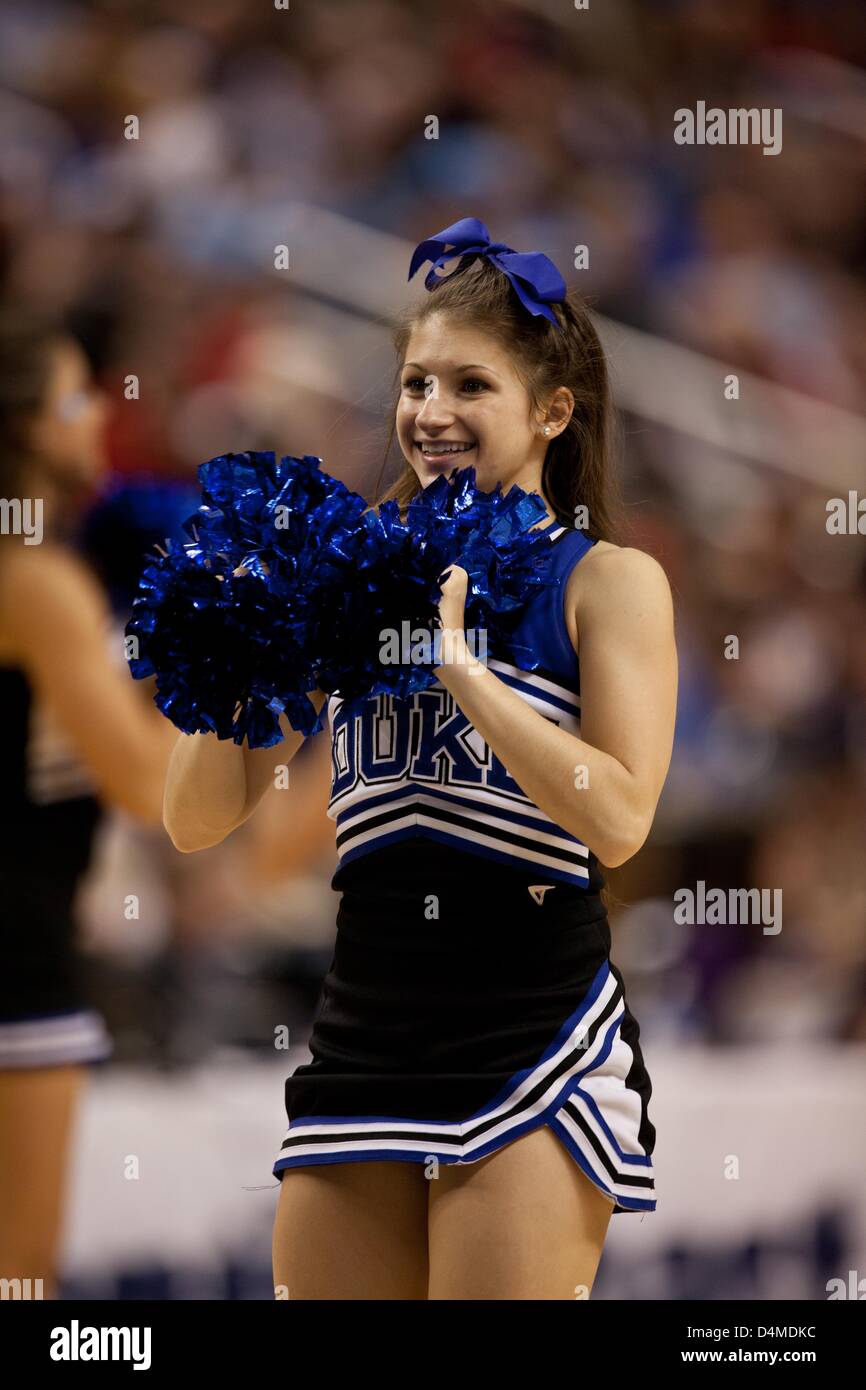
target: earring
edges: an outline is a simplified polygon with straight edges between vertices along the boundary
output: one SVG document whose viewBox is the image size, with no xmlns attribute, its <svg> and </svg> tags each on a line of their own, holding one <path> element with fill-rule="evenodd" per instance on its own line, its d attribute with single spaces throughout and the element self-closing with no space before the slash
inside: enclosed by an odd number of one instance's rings
<svg viewBox="0 0 866 1390">
<path fill-rule="evenodd" d="M 543 430 L 543 434 L 546 436 L 550 434 L 550 428 L 549 426 L 545 426 Z"/>
</svg>

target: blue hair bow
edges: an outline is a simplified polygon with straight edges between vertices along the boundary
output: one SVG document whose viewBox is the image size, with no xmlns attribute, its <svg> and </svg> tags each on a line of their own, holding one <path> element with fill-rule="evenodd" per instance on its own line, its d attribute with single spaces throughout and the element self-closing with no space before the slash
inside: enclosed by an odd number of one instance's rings
<svg viewBox="0 0 866 1390">
<path fill-rule="evenodd" d="M 566 300 L 566 285 L 555 264 L 543 252 L 519 253 L 502 243 L 492 243 L 485 223 L 468 216 L 420 243 L 413 254 L 408 279 L 412 278 L 422 264 L 429 259 L 433 264 L 425 279 L 425 286 L 429 290 L 461 269 L 466 260 L 484 256 L 507 276 L 524 308 L 534 316 L 543 315 L 559 328 L 557 321 L 548 304 Z M 458 255 L 462 257 L 460 265 L 446 276 L 435 273 L 448 261 Z"/>
</svg>

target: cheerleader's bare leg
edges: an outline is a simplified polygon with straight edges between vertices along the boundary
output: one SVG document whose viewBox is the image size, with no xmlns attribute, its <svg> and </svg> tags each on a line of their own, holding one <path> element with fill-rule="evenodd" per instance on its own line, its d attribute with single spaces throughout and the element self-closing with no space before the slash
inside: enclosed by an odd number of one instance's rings
<svg viewBox="0 0 866 1390">
<path fill-rule="evenodd" d="M 275 1295 L 278 1299 L 325 1300 L 423 1300 L 427 1298 L 428 1267 L 427 1250 L 428 1186 L 421 1164 L 397 1161 L 354 1161 L 292 1168 L 283 1174 L 273 1238 L 273 1267 Z"/>
<path fill-rule="evenodd" d="M 30 1281 L 35 1292 L 37 1279 L 42 1281 L 41 1297 L 48 1298 L 55 1296 L 69 1151 L 74 1119 L 87 1069 L 78 1065 L 0 1071 L 0 1279 Z"/>
<path fill-rule="evenodd" d="M 440 1167 L 439 1176 L 430 1183 L 429 1228 L 430 1300 L 586 1299 L 591 1292 L 614 1203 L 587 1178 L 550 1129 L 542 1126 L 476 1163 Z"/>
</svg>

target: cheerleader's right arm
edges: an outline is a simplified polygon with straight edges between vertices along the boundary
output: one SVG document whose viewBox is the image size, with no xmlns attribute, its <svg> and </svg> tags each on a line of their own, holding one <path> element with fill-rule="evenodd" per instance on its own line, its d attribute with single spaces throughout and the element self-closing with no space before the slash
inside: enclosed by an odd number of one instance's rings
<svg viewBox="0 0 866 1390">
<path fill-rule="evenodd" d="M 163 823 L 175 847 L 183 853 L 192 853 L 220 843 L 251 816 L 269 789 L 277 786 L 282 770 L 292 759 L 304 740 L 304 735 L 293 730 L 284 715 L 279 718 L 284 740 L 270 748 L 252 750 L 229 739 L 220 740 L 213 734 L 179 734 L 170 758 L 165 787 Z M 317 689 L 309 697 L 318 714 L 327 696 Z"/>
</svg>

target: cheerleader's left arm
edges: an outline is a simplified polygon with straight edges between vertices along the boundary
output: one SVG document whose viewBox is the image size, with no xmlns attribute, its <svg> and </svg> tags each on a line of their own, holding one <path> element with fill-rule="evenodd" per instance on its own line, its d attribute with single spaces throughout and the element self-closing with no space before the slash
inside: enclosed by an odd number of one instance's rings
<svg viewBox="0 0 866 1390">
<path fill-rule="evenodd" d="M 665 572 L 651 556 L 636 549 L 615 547 L 601 552 L 589 551 L 573 573 L 566 600 L 575 603 L 578 616 L 581 695 L 581 730 L 579 738 L 540 714 L 469 652 L 464 633 L 467 573 L 455 565 L 443 588 L 439 611 L 442 628 L 450 630 L 454 641 L 442 644 L 443 663 L 435 673 L 529 799 L 562 828 L 579 838 L 607 867 L 616 867 L 632 857 L 647 839 L 672 754 L 677 694 L 677 664 L 671 591 Z"/>
</svg>

